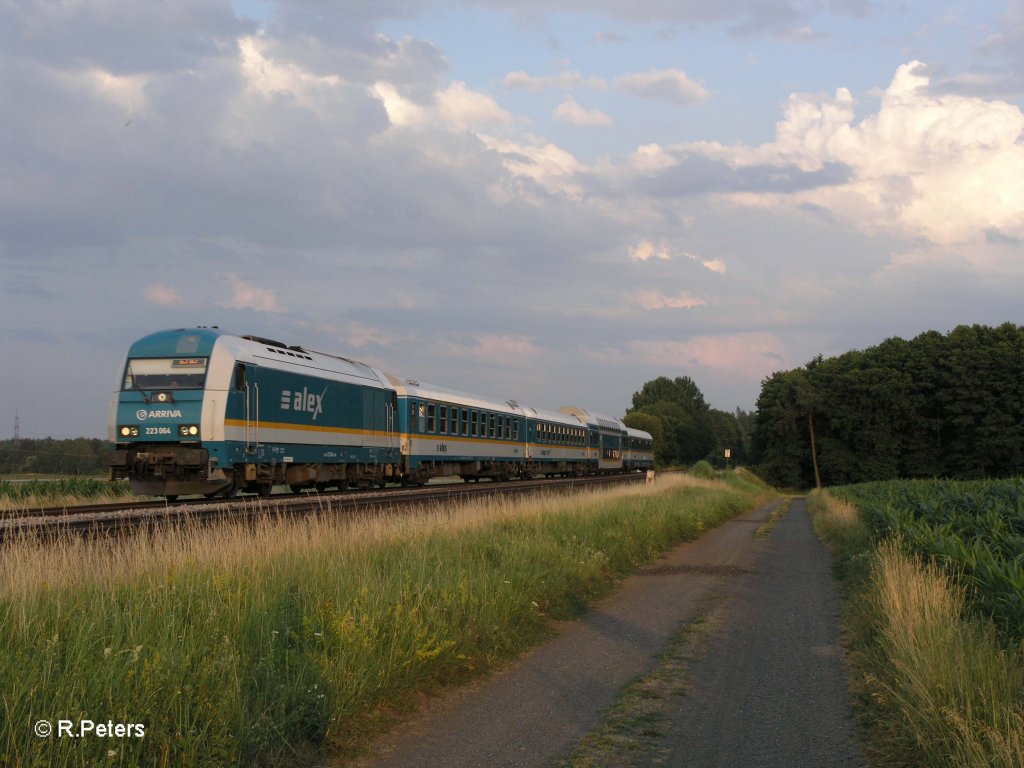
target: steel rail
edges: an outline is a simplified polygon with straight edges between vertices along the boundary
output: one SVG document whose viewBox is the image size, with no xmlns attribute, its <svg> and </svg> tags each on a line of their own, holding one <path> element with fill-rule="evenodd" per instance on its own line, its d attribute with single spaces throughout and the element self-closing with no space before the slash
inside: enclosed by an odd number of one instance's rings
<svg viewBox="0 0 1024 768">
<path fill-rule="evenodd" d="M 191 502 L 122 503 L 36 510 L 39 514 L 22 514 L 0 518 L 0 542 L 31 538 L 53 539 L 65 534 L 93 535 L 127 532 L 146 527 L 185 525 L 235 519 L 241 520 L 280 516 L 300 516 L 320 513 L 365 512 L 504 495 L 509 497 L 562 490 L 579 490 L 644 480 L 642 473 L 461 484 L 439 484 L 413 488 L 321 494 L 313 493 L 289 494 L 267 497 L 254 496 L 228 500 L 198 500 Z"/>
</svg>

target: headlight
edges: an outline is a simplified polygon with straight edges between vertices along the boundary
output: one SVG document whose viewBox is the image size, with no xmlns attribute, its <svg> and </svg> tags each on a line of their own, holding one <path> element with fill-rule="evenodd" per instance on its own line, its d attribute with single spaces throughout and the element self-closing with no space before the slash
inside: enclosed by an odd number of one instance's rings
<svg viewBox="0 0 1024 768">
<path fill-rule="evenodd" d="M 178 431 L 181 437 L 197 437 L 199 433 L 199 429 L 198 425 L 184 425 L 179 425 Z"/>
<path fill-rule="evenodd" d="M 135 425 L 121 425 L 118 429 L 119 436 L 127 438 L 130 437 L 138 437 L 140 433 L 139 430 L 139 426 Z"/>
</svg>

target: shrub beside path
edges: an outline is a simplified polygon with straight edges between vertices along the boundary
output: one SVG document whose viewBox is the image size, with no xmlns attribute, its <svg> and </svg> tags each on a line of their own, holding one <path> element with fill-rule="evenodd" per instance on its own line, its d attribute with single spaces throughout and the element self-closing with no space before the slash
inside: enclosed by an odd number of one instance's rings
<svg viewBox="0 0 1024 768">
<path fill-rule="evenodd" d="M 358 768 L 450 768 L 569 765 L 770 766 L 864 766 L 849 702 L 839 631 L 841 601 L 831 575 L 829 555 L 814 534 L 801 499 L 766 534 L 765 525 L 780 500 L 737 517 L 679 547 L 632 578 L 577 621 L 558 624 L 558 636 L 487 679 L 424 701 L 419 713 L 374 744 Z M 602 738 L 618 697 L 639 679 L 665 668 L 666 649 L 678 648 L 688 628 L 702 635 L 699 652 L 671 668 L 685 687 L 665 699 L 652 728 L 650 716 L 639 716 L 614 738 Z M 699 621 L 714 616 L 702 630 Z"/>
</svg>

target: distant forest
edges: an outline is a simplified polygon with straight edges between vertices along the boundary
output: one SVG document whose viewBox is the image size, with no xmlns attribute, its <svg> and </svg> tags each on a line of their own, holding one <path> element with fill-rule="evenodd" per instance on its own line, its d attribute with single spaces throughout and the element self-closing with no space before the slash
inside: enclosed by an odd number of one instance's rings
<svg viewBox="0 0 1024 768">
<path fill-rule="evenodd" d="M 750 459 L 762 476 L 776 486 L 793 488 L 832 485 L 898 478 L 982 478 L 1015 476 L 1024 473 L 1024 328 L 1008 323 L 995 328 L 981 325 L 959 326 L 946 335 L 931 330 L 908 341 L 893 337 L 874 347 L 829 358 L 817 357 L 801 368 L 777 373 L 765 380 L 758 400 Z"/>
<path fill-rule="evenodd" d="M 106 440 L 85 438 L 65 439 L 39 439 L 0 440 L 0 474 L 42 473 L 47 474 L 88 475 L 106 474 L 108 468 L 102 457 L 111 450 Z"/>
</svg>

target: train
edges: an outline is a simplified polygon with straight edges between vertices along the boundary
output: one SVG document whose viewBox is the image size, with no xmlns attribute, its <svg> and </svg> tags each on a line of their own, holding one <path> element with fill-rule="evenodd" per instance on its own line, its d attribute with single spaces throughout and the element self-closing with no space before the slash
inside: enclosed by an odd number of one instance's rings
<svg viewBox="0 0 1024 768">
<path fill-rule="evenodd" d="M 134 494 L 175 498 L 184 494 L 226 498 L 241 492 L 269 495 L 275 486 L 290 486 L 292 491 L 382 487 L 387 484 L 421 485 L 434 478 L 458 477 L 468 481 L 643 471 L 653 465 L 653 441 L 649 433 L 627 427 L 621 420 L 573 406 L 547 411 L 508 400 L 475 395 L 386 373 L 363 362 L 253 335 L 235 335 L 211 326 L 155 332 L 130 344 L 108 413 L 110 479 L 127 479 Z"/>
</svg>

